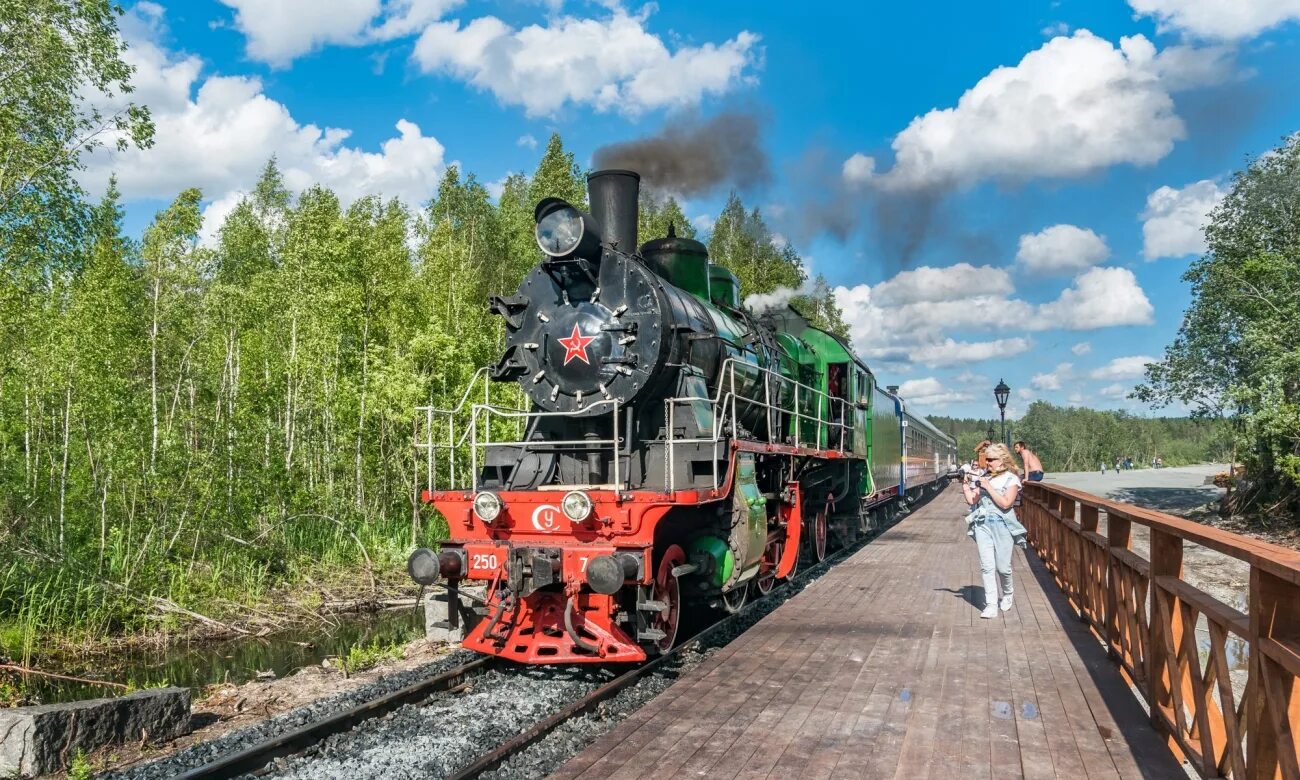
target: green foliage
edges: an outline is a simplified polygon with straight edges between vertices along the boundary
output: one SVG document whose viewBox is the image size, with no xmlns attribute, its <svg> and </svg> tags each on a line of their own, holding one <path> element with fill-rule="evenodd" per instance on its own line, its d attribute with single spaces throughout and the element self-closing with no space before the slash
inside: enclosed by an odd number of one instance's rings
<svg viewBox="0 0 1300 780">
<path fill-rule="evenodd" d="M 148 146 L 154 130 L 147 109 L 128 102 L 132 69 L 121 57 L 126 47 L 118 34 L 116 18 L 122 10 L 108 0 L 0 0 L 0 51 L 5 53 L 0 71 L 0 151 L 5 162 L 0 167 L 0 256 L 10 263 L 49 262 L 36 256 L 56 254 L 66 261 L 83 228 L 85 215 L 75 174 L 82 166 L 83 156 L 104 144 Z"/>
<path fill-rule="evenodd" d="M 790 243 L 776 241 L 758 209 L 747 211 L 738 195 L 732 192 L 713 228 L 708 245 L 711 260 L 735 273 L 740 283 L 742 296 L 773 292 L 782 289 L 792 292 L 790 303 L 815 325 L 843 337 L 848 337 L 848 329 L 828 284 L 820 275 L 809 285 L 807 272 L 798 253 Z"/>
<path fill-rule="evenodd" d="M 66 769 L 66 777 L 70 780 L 91 780 L 94 774 L 95 769 L 92 763 L 86 754 L 81 749 L 77 749 L 73 754 L 69 763 Z"/>
<path fill-rule="evenodd" d="M 0 709 L 12 707 L 20 706 L 25 699 L 23 692 L 7 677 L 0 677 Z"/>
<path fill-rule="evenodd" d="M 1183 278 L 1192 286 L 1193 298 L 1176 339 L 1167 348 L 1163 361 L 1148 368 L 1147 381 L 1134 392 L 1142 400 L 1158 404 L 1179 403 L 1190 405 L 1202 416 L 1231 418 L 1237 452 L 1254 487 L 1247 495 L 1300 510 L 1300 347 L 1294 337 L 1294 324 L 1300 316 L 1300 181 L 1300 135 L 1293 135 L 1279 148 L 1259 157 L 1234 177 L 1233 185 L 1206 227 L 1208 253 L 1191 265 Z"/>
<path fill-rule="evenodd" d="M 339 659 L 346 673 L 351 674 L 372 668 L 387 660 L 395 660 L 403 657 L 404 649 L 404 643 L 395 643 L 387 644 L 378 641 L 367 644 L 352 645 L 345 656 Z"/>
<path fill-rule="evenodd" d="M 1223 426 L 1211 420 L 1192 418 L 1142 418 L 1121 412 L 1057 406 L 1037 400 L 1020 419 L 1007 421 L 1007 434 L 1010 441 L 1023 440 L 1038 455 L 1047 471 L 1083 471 L 1097 469 L 1103 461 L 1111 466 L 1117 458 L 1133 458 L 1135 467 L 1148 466 L 1154 457 L 1160 457 L 1167 467 L 1227 459 L 1229 449 Z M 972 459 L 974 447 L 986 437 L 990 425 L 995 433 L 995 441 L 1000 435 L 1000 421 L 929 416 L 931 423 L 957 437 L 959 459 Z"/>
</svg>

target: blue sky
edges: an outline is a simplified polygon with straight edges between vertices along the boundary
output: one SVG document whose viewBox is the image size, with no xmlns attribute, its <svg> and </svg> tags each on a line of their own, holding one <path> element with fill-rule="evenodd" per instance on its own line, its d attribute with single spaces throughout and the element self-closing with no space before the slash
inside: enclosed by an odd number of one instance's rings
<svg viewBox="0 0 1300 780">
<path fill-rule="evenodd" d="M 517 170 L 531 171 L 549 132 L 558 131 L 584 164 L 604 144 L 647 136 L 683 116 L 741 112 L 758 116 L 771 176 L 740 193 L 836 287 L 859 350 L 887 383 L 897 383 L 927 413 L 985 416 L 993 413 L 991 387 L 1002 377 L 1013 387 L 1012 416 L 1036 399 L 1142 412 L 1123 396 L 1175 333 L 1190 295 L 1180 276 L 1201 248 L 1198 228 L 1242 164 L 1300 128 L 1300 5 L 1294 0 L 1162 0 L 822 5 L 761 1 L 626 5 L 555 0 L 191 0 L 129 4 L 123 26 L 137 70 L 135 99 L 151 105 L 159 131 L 154 149 L 93 156 L 83 181 L 95 193 L 115 170 L 127 199 L 128 229 L 137 235 L 157 209 L 187 185 L 204 189 L 210 230 L 252 184 L 265 159 L 276 154 L 293 188 L 324 182 L 349 200 L 373 192 L 422 204 L 453 162 L 490 184 Z M 705 227 L 721 206 L 729 184 L 685 198 L 686 212 Z"/>
</svg>

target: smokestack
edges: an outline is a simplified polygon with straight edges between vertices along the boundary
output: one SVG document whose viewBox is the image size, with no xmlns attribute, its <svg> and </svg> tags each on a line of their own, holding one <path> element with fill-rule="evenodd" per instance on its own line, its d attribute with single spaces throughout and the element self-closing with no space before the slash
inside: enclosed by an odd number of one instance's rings
<svg viewBox="0 0 1300 780">
<path fill-rule="evenodd" d="M 619 251 L 629 254 L 637 252 L 638 210 L 640 175 L 634 171 L 614 169 L 595 171 L 588 178 L 588 188 L 592 215 L 602 231 L 603 238 L 609 243 L 614 243 Z"/>
</svg>

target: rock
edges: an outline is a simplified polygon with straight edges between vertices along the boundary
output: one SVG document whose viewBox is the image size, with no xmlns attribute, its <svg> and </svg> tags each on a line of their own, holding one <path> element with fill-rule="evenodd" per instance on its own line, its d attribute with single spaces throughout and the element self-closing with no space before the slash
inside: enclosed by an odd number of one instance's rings
<svg viewBox="0 0 1300 780">
<path fill-rule="evenodd" d="M 62 771 L 65 762 L 79 751 L 88 753 L 103 746 L 147 739 L 153 742 L 165 742 L 189 732 L 190 690 L 182 688 L 164 688 L 137 692 L 120 697 L 7 709 L 0 710 L 0 776 L 28 777 Z"/>
<path fill-rule="evenodd" d="M 426 638 L 430 641 L 459 644 L 468 632 L 483 618 L 474 612 L 474 606 L 486 597 L 485 588 L 473 586 L 466 587 L 462 585 L 458 593 L 458 625 L 455 629 L 449 625 L 448 592 L 445 588 L 440 588 L 426 595 L 424 604 L 425 610 Z M 471 598 L 471 594 L 480 601 Z"/>
</svg>

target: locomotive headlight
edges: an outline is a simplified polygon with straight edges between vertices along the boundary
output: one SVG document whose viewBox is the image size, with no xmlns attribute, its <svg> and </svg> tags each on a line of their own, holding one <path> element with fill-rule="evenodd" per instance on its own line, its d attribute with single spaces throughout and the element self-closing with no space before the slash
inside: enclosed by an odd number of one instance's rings
<svg viewBox="0 0 1300 780">
<path fill-rule="evenodd" d="M 587 519 L 592 513 L 593 505 L 589 496 L 584 492 L 575 490 L 566 494 L 562 501 L 562 511 L 572 522 L 577 523 Z"/>
<path fill-rule="evenodd" d="M 496 520 L 503 507 L 503 503 L 498 495 L 490 491 L 482 491 L 475 496 L 473 502 L 473 512 L 484 523 L 490 524 Z"/>
<path fill-rule="evenodd" d="M 542 251 L 553 257 L 561 257 L 571 254 L 580 244 L 585 232 L 585 225 L 581 214 L 572 206 L 561 201 L 542 213 L 537 221 L 535 232 L 537 242 Z"/>
<path fill-rule="evenodd" d="M 535 208 L 535 237 L 539 248 L 549 256 L 558 258 L 572 256 L 594 259 L 600 258 L 601 231 L 591 216 L 563 200 L 556 198 L 545 198 Z"/>
</svg>

